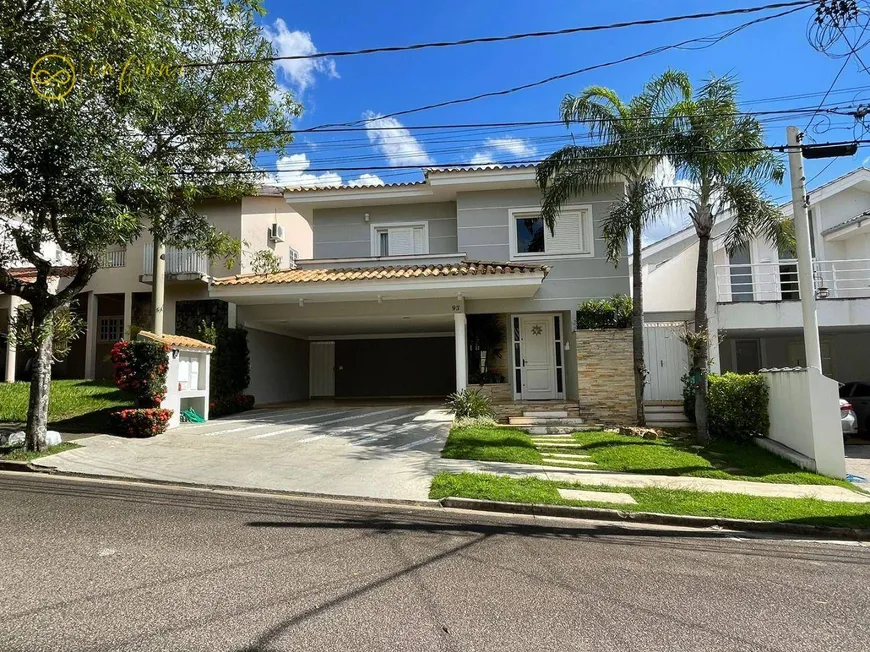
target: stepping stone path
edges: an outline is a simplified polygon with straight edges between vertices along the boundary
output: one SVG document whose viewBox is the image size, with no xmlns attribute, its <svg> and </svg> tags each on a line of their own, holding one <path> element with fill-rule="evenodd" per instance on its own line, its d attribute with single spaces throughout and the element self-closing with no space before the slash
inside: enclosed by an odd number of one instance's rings
<svg viewBox="0 0 870 652">
<path fill-rule="evenodd" d="M 564 499 L 569 500 L 624 504 L 637 504 L 636 500 L 629 494 L 624 493 L 591 491 L 581 490 L 565 489 L 559 488 L 558 493 Z"/>
<path fill-rule="evenodd" d="M 585 468 L 598 466 L 590 460 L 590 456 L 584 454 L 558 453 L 546 452 L 550 449 L 555 448 L 583 449 L 583 444 L 577 442 L 569 435 L 548 435 L 550 436 L 531 437 L 535 447 L 542 451 L 542 461 L 546 463 L 570 466 L 576 468 Z"/>
</svg>

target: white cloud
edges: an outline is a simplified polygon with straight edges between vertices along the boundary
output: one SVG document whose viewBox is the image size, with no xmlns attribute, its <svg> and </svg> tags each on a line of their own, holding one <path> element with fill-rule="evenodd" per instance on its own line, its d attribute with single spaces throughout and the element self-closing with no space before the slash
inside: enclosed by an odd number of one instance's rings
<svg viewBox="0 0 870 652">
<path fill-rule="evenodd" d="M 488 138 L 484 143 L 484 149 L 474 154 L 469 162 L 475 165 L 488 165 L 495 164 L 499 158 L 513 161 L 530 159 L 537 154 L 536 148 L 524 139 L 508 136 L 497 138 Z"/>
<path fill-rule="evenodd" d="M 323 74 L 334 79 L 339 76 L 337 72 L 334 60 L 326 58 L 318 59 L 304 59 L 280 60 L 275 62 L 276 67 L 282 72 L 285 80 L 293 84 L 300 93 L 313 84 L 317 74 Z M 297 30 L 291 32 L 282 18 L 277 18 L 273 27 L 265 26 L 264 30 L 266 37 L 272 41 L 279 56 L 312 55 L 318 52 L 309 33 Z"/>
<path fill-rule="evenodd" d="M 374 174 L 368 173 L 364 173 L 360 177 L 348 181 L 346 185 L 353 187 L 376 186 L 381 186 L 385 185 L 384 181 L 381 178 Z"/>
<path fill-rule="evenodd" d="M 298 153 L 287 156 L 283 156 L 278 159 L 276 165 L 279 171 L 273 178 L 276 185 L 284 187 L 328 187 L 341 185 L 342 181 L 340 175 L 334 172 L 314 173 L 305 172 L 312 165 L 305 153 Z"/>
<path fill-rule="evenodd" d="M 365 173 L 354 179 L 344 182 L 341 176 L 337 173 L 329 171 L 316 173 L 306 171 L 311 167 L 311 162 L 305 153 L 299 153 L 279 158 L 276 163 L 278 170 L 277 174 L 267 176 L 262 182 L 268 185 L 276 185 L 280 187 L 316 187 L 320 188 L 347 185 L 353 187 L 378 186 L 384 185 L 384 181 L 375 174 Z"/>
<path fill-rule="evenodd" d="M 371 111 L 367 111 L 363 114 L 369 139 L 373 145 L 387 160 L 390 165 L 430 166 L 434 162 L 416 138 L 395 118 L 384 118 Z"/>
</svg>

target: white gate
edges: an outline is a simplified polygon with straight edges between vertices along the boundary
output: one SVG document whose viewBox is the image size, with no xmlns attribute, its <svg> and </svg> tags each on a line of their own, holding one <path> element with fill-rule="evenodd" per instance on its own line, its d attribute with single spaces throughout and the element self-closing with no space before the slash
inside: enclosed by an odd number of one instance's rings
<svg viewBox="0 0 870 652">
<path fill-rule="evenodd" d="M 681 377 L 688 372 L 689 365 L 687 345 L 680 339 L 680 334 L 686 330 L 685 322 L 658 322 L 644 325 L 644 341 L 645 361 L 648 372 L 647 382 L 644 392 L 644 400 L 659 401 L 682 400 L 682 386 Z"/>
</svg>

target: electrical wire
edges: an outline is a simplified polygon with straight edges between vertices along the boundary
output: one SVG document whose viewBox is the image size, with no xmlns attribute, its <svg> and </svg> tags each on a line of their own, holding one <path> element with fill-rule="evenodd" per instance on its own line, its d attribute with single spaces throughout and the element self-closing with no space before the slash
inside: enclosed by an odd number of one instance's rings
<svg viewBox="0 0 870 652">
<path fill-rule="evenodd" d="M 184 64 L 186 68 L 250 64 L 268 62 L 308 60 L 385 53 L 401 52 L 437 48 L 442 48 L 484 43 L 491 43 L 601 31 L 637 26 L 646 26 L 735 15 L 743 15 L 776 9 L 797 7 L 801 9 L 817 4 L 817 0 L 798 0 L 757 6 L 692 14 L 677 15 L 659 18 L 634 20 L 615 23 L 575 27 L 546 31 L 530 32 L 499 36 L 479 37 L 459 40 L 421 43 L 399 46 L 384 46 L 353 50 L 344 50 L 298 55 L 280 55 L 276 56 Z"/>
</svg>

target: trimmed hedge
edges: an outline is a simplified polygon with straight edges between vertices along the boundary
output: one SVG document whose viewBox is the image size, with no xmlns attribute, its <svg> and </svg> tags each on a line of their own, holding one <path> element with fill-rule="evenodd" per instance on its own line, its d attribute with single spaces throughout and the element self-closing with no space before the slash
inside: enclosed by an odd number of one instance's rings
<svg viewBox="0 0 870 652">
<path fill-rule="evenodd" d="M 165 432 L 172 414 L 171 410 L 159 408 L 138 408 L 121 410 L 109 413 L 108 419 L 111 429 L 118 434 L 130 437 L 151 437 Z"/>
<path fill-rule="evenodd" d="M 233 396 L 217 399 L 209 403 L 209 418 L 216 418 L 252 409 L 256 399 L 253 395 L 237 394 Z"/>
<path fill-rule="evenodd" d="M 241 394 L 250 385 L 250 357 L 247 339 L 247 331 L 243 329 L 218 329 L 216 335 L 215 350 L 212 356 L 210 378 L 210 391 L 216 402 L 222 399 L 231 399 Z"/>
<path fill-rule="evenodd" d="M 711 437 L 719 439 L 742 441 L 754 436 L 768 436 L 770 425 L 768 406 L 769 400 L 769 389 L 760 374 L 740 374 L 729 372 L 722 375 L 708 375 L 708 426 Z M 684 412 L 690 420 L 695 421 L 695 388 L 689 376 L 684 376 L 683 381 Z"/>
<path fill-rule="evenodd" d="M 578 307 L 576 321 L 577 329 L 619 329 L 632 327 L 632 299 L 625 295 L 615 295 L 609 299 L 593 299 L 585 301 Z"/>
</svg>

